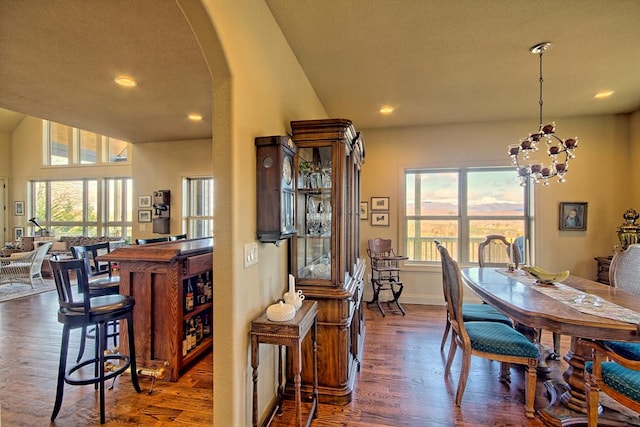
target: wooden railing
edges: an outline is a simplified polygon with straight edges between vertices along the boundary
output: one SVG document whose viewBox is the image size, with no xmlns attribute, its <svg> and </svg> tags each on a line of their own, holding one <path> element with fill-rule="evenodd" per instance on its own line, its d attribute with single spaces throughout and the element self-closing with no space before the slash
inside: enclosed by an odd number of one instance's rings
<svg viewBox="0 0 640 427">
<path fill-rule="evenodd" d="M 436 239 L 448 250 L 451 255 L 455 257 L 458 252 L 458 238 L 438 237 L 434 236 L 432 237 L 408 238 L 407 253 L 409 260 L 422 261 L 440 261 L 440 256 L 434 242 Z M 486 258 L 490 259 L 492 263 L 507 263 L 509 258 L 504 246 L 493 245 L 488 249 L 490 250 Z M 485 238 L 470 239 L 470 246 L 469 261 L 473 263 L 478 262 L 478 246 Z"/>
</svg>

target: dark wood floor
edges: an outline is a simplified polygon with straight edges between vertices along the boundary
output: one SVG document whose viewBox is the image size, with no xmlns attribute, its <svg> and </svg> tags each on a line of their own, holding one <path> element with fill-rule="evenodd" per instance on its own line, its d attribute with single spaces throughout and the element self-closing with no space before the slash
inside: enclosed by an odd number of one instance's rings
<svg viewBox="0 0 640 427">
<path fill-rule="evenodd" d="M 498 382 L 499 364 L 474 357 L 470 376 L 461 409 L 453 403 L 460 360 L 453 364 L 453 377 L 447 380 L 443 376 L 445 357 L 439 350 L 444 321 L 444 308 L 431 306 L 405 305 L 407 315 L 388 314 L 384 319 L 377 310 L 366 310 L 367 326 L 364 359 L 358 378 L 353 402 L 345 406 L 320 405 L 319 416 L 312 426 L 396 427 L 433 426 L 542 426 L 539 419 L 528 420 L 524 415 L 522 377 L 520 370 L 513 368 L 511 386 Z M 48 426 L 54 399 L 61 330 L 56 318 L 57 302 L 55 291 L 0 304 L 0 386 L 1 426 Z M 208 354 L 175 383 L 159 381 L 152 395 L 134 393 L 128 375 L 118 379 L 113 390 L 107 392 L 107 424 L 123 426 L 213 425 L 213 356 Z M 77 426 L 98 424 L 98 400 L 92 386 L 66 386 L 63 407 L 54 425 Z M 550 362 L 554 376 L 559 379 L 567 364 L 559 360 Z M 544 389 L 540 380 L 536 407 L 545 407 Z M 274 424 L 289 425 L 287 416 L 277 417 Z M 150 379 L 142 378 L 141 385 L 146 392 L 150 389 Z M 561 352 L 566 353 L 569 343 L 563 336 Z M 544 333 L 543 342 L 550 344 L 550 334 Z M 78 351 L 76 338 L 72 352 Z"/>
</svg>

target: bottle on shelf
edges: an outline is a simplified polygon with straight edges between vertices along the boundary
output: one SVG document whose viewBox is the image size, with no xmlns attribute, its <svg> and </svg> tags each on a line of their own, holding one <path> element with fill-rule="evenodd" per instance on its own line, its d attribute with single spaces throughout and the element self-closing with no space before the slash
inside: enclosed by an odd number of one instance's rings
<svg viewBox="0 0 640 427">
<path fill-rule="evenodd" d="M 191 349 L 195 349 L 197 345 L 196 332 L 195 323 L 193 318 L 192 317 L 189 321 L 189 332 L 191 339 Z"/>
<path fill-rule="evenodd" d="M 183 324 L 183 330 L 182 351 L 182 356 L 185 357 L 190 349 L 190 342 L 187 337 L 187 331 L 186 324 Z"/>
<path fill-rule="evenodd" d="M 193 287 L 191 283 L 191 280 L 187 280 L 187 290 L 185 294 L 185 310 L 188 311 L 192 311 L 194 308 L 194 292 Z"/>
<path fill-rule="evenodd" d="M 206 275 L 205 291 L 206 299 L 207 302 L 212 300 L 212 282 L 210 274 L 210 272 L 207 272 Z"/>
<path fill-rule="evenodd" d="M 199 276 L 197 280 L 197 287 L 196 285 L 197 293 L 197 305 L 205 304 L 206 300 L 205 289 L 205 284 L 204 280 L 202 276 Z"/>
<path fill-rule="evenodd" d="M 208 313 L 205 313 L 204 318 L 203 330 L 203 334 L 206 338 L 207 337 L 211 335 L 211 328 L 210 326 Z"/>
</svg>

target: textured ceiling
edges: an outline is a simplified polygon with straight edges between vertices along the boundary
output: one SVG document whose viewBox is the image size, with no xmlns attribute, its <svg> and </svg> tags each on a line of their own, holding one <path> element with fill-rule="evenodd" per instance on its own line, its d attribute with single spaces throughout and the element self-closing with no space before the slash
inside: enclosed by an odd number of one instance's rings
<svg viewBox="0 0 640 427">
<path fill-rule="evenodd" d="M 349 118 L 360 128 L 521 119 L 538 119 L 538 57 L 527 50 L 542 40 L 554 43 L 544 57 L 544 120 L 564 116 L 633 112 L 640 107 L 640 24 L 640 2 L 636 0 L 539 0 L 534 2 L 521 0 L 265 0 L 330 116 Z M 211 78 L 196 41 L 177 3 L 172 0 L 56 0 L 0 0 L 0 108 L 56 121 L 135 142 L 211 137 Z M 140 84 L 131 91 L 115 86 L 112 79 L 119 73 L 132 74 Z M 11 129 L 21 118 L 13 114 L 0 114 L 0 130 Z M 603 89 L 617 90 L 612 98 L 596 101 L 592 94 Z M 200 112 L 206 119 L 196 125 L 185 119 L 189 112 Z M 385 104 L 396 107 L 394 115 L 381 117 L 377 110 Z"/>
</svg>

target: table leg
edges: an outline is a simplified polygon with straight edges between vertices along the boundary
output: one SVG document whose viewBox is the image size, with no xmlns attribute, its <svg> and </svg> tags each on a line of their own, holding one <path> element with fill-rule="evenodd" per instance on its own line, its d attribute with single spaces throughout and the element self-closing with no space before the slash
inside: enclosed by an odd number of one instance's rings
<svg viewBox="0 0 640 427">
<path fill-rule="evenodd" d="M 278 384 L 277 407 L 277 414 L 282 415 L 283 411 L 284 389 L 285 389 L 283 381 L 283 372 L 282 365 L 283 367 L 282 356 L 282 345 L 278 345 Z"/>
<path fill-rule="evenodd" d="M 293 352 L 293 371 L 294 383 L 295 405 L 295 409 L 296 413 L 295 417 L 296 421 L 295 425 L 298 427 L 302 427 L 302 412 L 301 389 L 301 344 L 298 340 L 297 344 L 292 346 Z"/>
<path fill-rule="evenodd" d="M 251 363 L 253 370 L 252 369 L 253 391 L 252 414 L 252 426 L 257 427 L 258 423 L 258 392 L 257 387 L 258 375 L 259 355 L 258 346 L 259 348 L 258 337 L 255 335 L 251 335 Z"/>
</svg>

